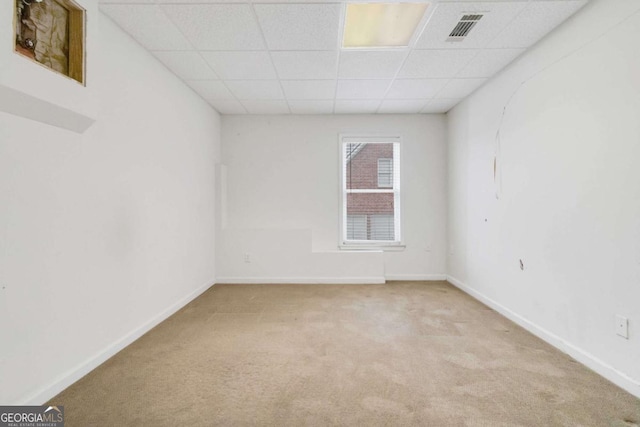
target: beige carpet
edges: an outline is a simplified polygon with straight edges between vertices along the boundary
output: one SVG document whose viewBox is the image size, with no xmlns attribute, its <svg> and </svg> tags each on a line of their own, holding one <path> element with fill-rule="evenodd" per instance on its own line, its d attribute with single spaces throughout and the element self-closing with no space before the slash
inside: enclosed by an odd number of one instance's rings
<svg viewBox="0 0 640 427">
<path fill-rule="evenodd" d="M 216 285 L 176 314 L 49 402 L 65 406 L 66 426 L 406 426 L 636 426 L 640 421 L 640 401 L 445 282 L 406 283 L 399 282 L 382 285 Z"/>
</svg>

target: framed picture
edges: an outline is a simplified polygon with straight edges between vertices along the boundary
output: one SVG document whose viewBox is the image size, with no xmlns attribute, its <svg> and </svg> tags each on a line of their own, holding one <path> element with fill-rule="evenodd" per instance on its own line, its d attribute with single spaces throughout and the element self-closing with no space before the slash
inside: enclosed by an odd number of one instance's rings
<svg viewBox="0 0 640 427">
<path fill-rule="evenodd" d="M 85 83 L 85 9 L 72 0 L 15 0 L 15 51 L 41 65 L 83 84 Z"/>
</svg>

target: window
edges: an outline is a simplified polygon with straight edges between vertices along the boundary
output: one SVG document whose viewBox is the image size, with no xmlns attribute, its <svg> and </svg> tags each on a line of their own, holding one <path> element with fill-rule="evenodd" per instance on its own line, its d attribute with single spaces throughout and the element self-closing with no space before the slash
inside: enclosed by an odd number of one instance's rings
<svg viewBox="0 0 640 427">
<path fill-rule="evenodd" d="M 386 158 L 378 159 L 377 171 L 378 175 L 378 187 L 383 188 L 393 188 L 393 159 Z"/>
<path fill-rule="evenodd" d="M 347 215 L 347 240 L 367 240 L 367 215 Z"/>
<path fill-rule="evenodd" d="M 371 246 L 396 245 L 400 244 L 400 138 L 347 137 L 343 136 L 341 142 L 342 199 L 341 214 L 342 229 L 341 233 L 343 245 L 364 245 Z"/>
</svg>

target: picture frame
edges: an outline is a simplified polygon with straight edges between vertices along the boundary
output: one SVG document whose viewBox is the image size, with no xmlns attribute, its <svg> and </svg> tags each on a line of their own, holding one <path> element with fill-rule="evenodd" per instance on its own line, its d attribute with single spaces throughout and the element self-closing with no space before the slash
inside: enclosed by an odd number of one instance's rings
<svg viewBox="0 0 640 427">
<path fill-rule="evenodd" d="M 85 49 L 86 43 L 86 10 L 74 0 L 15 0 L 14 21 L 14 52 L 36 63 L 83 85 L 86 83 Z"/>
</svg>

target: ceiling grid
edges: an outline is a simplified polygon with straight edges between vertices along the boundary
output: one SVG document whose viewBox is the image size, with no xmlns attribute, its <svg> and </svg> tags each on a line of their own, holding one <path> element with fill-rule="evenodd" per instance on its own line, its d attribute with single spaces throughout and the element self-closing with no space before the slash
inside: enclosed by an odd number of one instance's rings
<svg viewBox="0 0 640 427">
<path fill-rule="evenodd" d="M 289 0 L 100 0 L 100 9 L 218 111 L 223 114 L 443 113 L 452 108 L 583 6 L 588 0 L 448 0 L 416 1 L 429 4 L 407 46 L 387 48 L 342 48 L 347 2 L 335 0 L 319 1 Z M 465 13 L 483 15 L 461 41 L 450 41 L 449 35 Z"/>
</svg>

